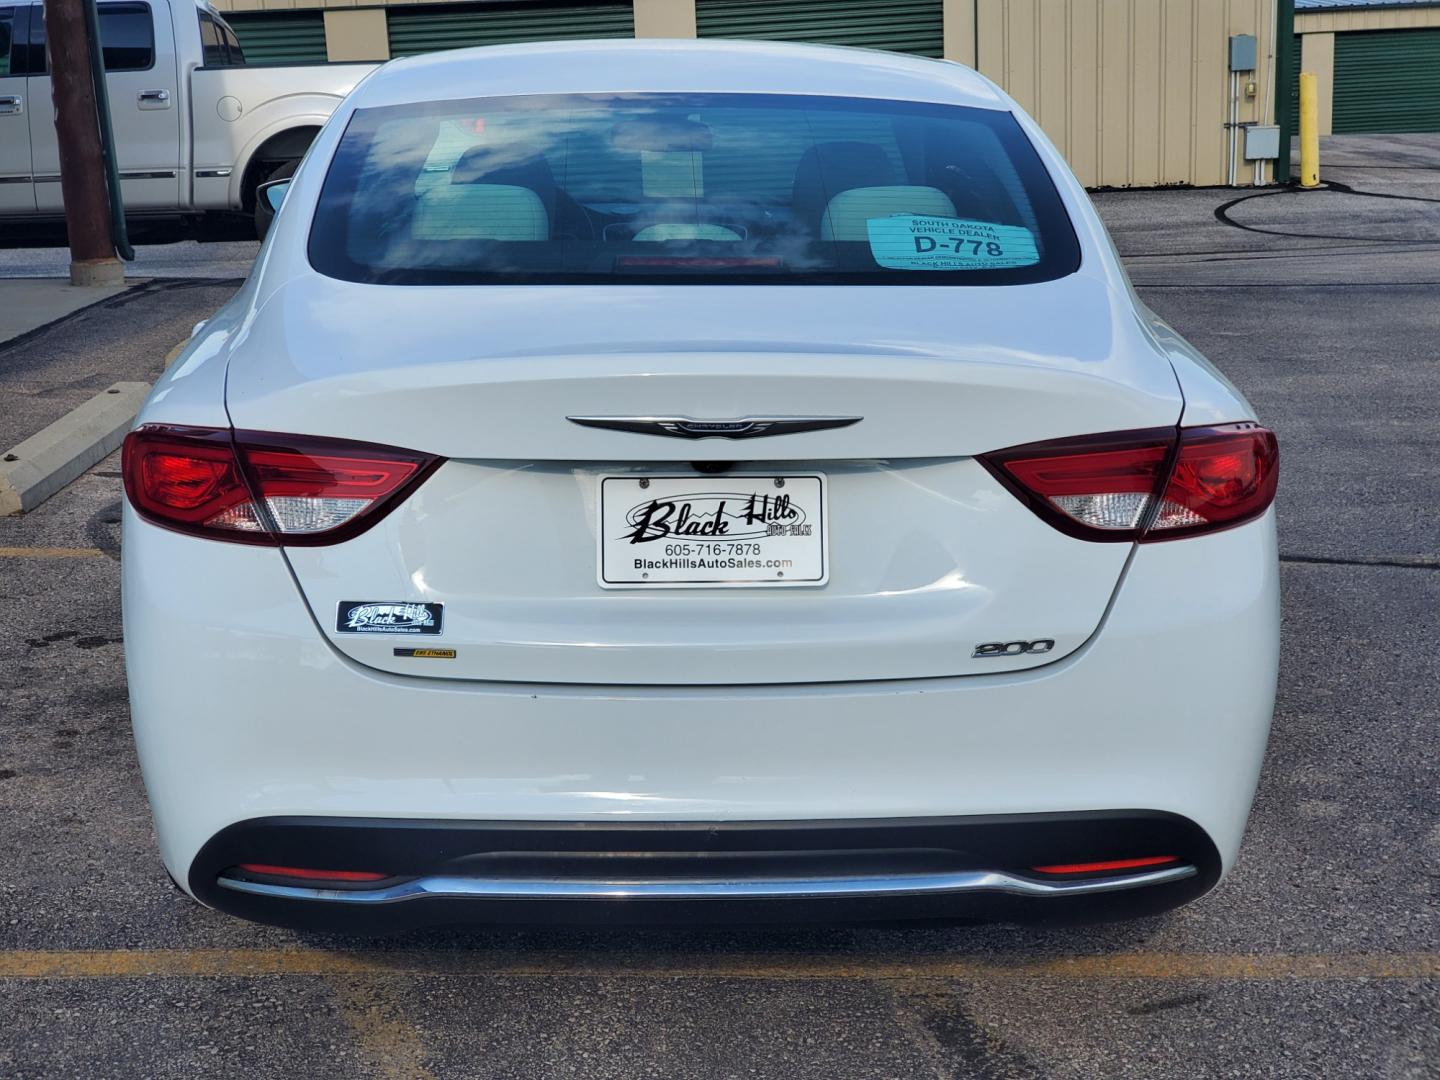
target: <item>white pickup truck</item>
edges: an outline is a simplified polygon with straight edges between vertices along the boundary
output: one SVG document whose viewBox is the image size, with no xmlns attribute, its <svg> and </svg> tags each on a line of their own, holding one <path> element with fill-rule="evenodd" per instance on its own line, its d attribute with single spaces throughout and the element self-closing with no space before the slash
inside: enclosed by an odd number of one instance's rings
<svg viewBox="0 0 1440 1080">
<path fill-rule="evenodd" d="M 377 65 L 349 63 L 307 66 L 247 65 L 234 32 L 210 4 L 193 0 L 100 0 L 98 11 L 123 200 L 128 217 L 255 211 L 255 188 L 276 174 L 287 175 L 341 99 Z M 41 4 L 0 2 L 0 231 L 8 223 L 59 218 L 63 215 L 58 151 Z"/>
</svg>

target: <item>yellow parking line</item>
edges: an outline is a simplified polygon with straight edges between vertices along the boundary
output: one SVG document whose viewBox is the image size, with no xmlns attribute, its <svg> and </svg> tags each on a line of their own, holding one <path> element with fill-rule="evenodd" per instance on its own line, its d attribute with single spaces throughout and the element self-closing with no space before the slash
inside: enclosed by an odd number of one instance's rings
<svg viewBox="0 0 1440 1080">
<path fill-rule="evenodd" d="M 0 558 L 102 558 L 106 557 L 102 550 L 91 547 L 81 548 L 59 547 L 0 547 Z"/>
<path fill-rule="evenodd" d="M 1440 978 L 1440 953 L 1364 954 L 1231 954 L 1129 953 L 1057 956 L 996 960 L 948 956 L 868 960 L 851 956 L 772 957 L 752 954 L 678 958 L 659 956 L 568 954 L 526 958 L 475 951 L 467 953 L 386 950 L 258 949 L 0 951 L 0 979 L 64 979 L 384 975 L 628 978 L 724 978 L 790 981 L 829 979 L 879 980 L 925 978 L 956 979 L 1078 978 L 1095 979 L 1346 980 L 1371 979 L 1420 980 Z"/>
</svg>

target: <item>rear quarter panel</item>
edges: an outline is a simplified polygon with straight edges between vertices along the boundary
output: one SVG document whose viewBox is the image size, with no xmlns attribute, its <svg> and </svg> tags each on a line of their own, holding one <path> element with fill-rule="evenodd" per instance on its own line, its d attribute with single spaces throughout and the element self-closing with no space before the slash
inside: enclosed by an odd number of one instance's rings
<svg viewBox="0 0 1440 1080">
<path fill-rule="evenodd" d="M 224 397 L 229 348 L 242 333 L 250 312 L 254 277 L 231 300 L 202 325 L 156 383 L 136 419 L 135 427 L 147 423 L 192 426 L 229 427 Z"/>
<path fill-rule="evenodd" d="M 1168 361 L 1186 404 L 1179 422 L 1181 426 L 1197 426 L 1258 419 L 1252 406 L 1227 378 L 1173 328 L 1145 305 L 1136 293 L 1111 238 L 1088 195 L 1060 153 L 1037 123 L 997 86 L 991 82 L 992 89 L 1011 105 L 1017 120 L 1032 141 L 1066 203 L 1082 247 L 1082 271 L 1099 275 L 1119 294 L 1128 295 L 1141 331 L 1150 339 L 1158 356 Z"/>
<path fill-rule="evenodd" d="M 1181 426 L 1200 426 L 1259 419 L 1253 407 L 1234 384 L 1177 331 L 1137 299 L 1136 303 L 1147 331 L 1154 338 L 1156 346 L 1168 359 L 1176 375 L 1185 403 L 1181 419 Z"/>
</svg>

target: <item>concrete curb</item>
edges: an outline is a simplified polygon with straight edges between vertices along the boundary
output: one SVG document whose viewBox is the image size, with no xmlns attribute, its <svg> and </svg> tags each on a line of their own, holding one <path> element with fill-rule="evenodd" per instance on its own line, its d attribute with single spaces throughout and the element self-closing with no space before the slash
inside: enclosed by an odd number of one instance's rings
<svg viewBox="0 0 1440 1080">
<path fill-rule="evenodd" d="M 29 287 L 54 283 L 55 279 L 23 279 L 8 278 L 0 280 L 0 295 L 5 295 L 6 303 L 31 307 L 34 316 L 45 320 L 22 328 L 0 328 L 0 353 L 19 347 L 48 331 L 80 318 L 94 309 L 108 305 L 134 291 L 146 289 L 149 283 L 144 279 L 128 282 L 121 286 L 102 287 L 90 289 L 63 283 L 66 298 L 88 301 L 54 314 L 51 305 L 34 303 L 34 297 L 9 295 L 17 291 L 31 291 Z"/>
<path fill-rule="evenodd" d="M 32 510 L 118 448 L 150 391 L 150 384 L 142 382 L 119 382 L 0 456 L 0 516 Z"/>
</svg>

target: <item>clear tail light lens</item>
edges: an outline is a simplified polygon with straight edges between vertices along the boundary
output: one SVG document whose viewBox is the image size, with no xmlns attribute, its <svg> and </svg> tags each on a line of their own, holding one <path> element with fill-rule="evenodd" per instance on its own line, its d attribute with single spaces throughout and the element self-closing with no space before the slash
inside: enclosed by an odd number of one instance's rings
<svg viewBox="0 0 1440 1080">
<path fill-rule="evenodd" d="M 127 495 L 141 517 L 168 528 L 214 539 L 253 544 L 315 545 L 335 543 L 363 532 L 397 505 L 440 463 L 441 459 L 403 449 L 320 438 L 218 429 L 147 425 L 130 433 L 125 440 L 122 467 Z"/>
<path fill-rule="evenodd" d="M 1273 503 L 1278 477 L 1278 449 L 1274 433 L 1249 422 L 1215 427 L 1150 429 L 1082 437 L 1017 447 L 980 456 L 984 466 L 1043 519 L 1070 535 L 1093 541 L 1154 542 L 1232 527 L 1259 516 Z"/>
</svg>

